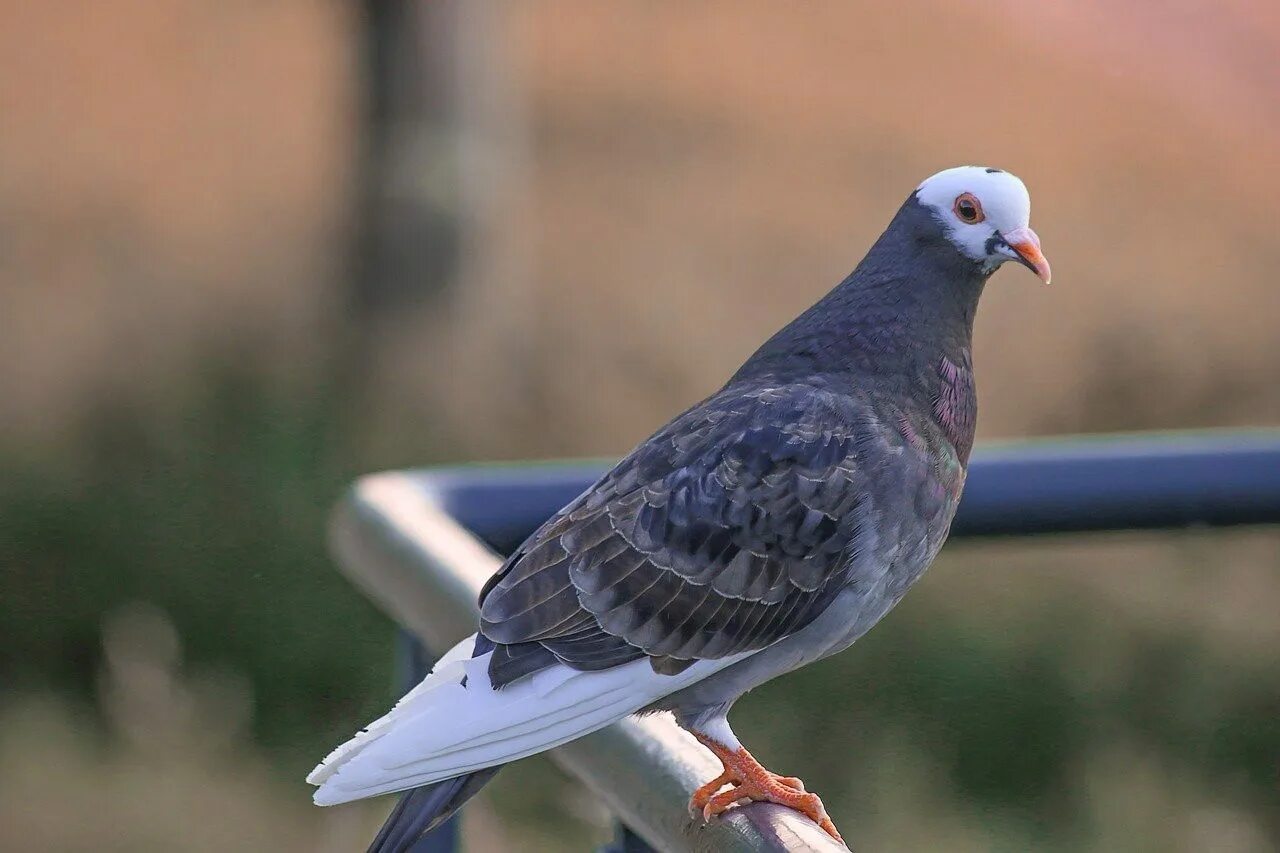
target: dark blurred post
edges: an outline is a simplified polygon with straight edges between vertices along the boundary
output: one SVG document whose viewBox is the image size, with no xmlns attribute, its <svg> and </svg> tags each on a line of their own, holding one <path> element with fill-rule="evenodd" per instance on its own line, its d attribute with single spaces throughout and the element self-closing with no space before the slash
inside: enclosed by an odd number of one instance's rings
<svg viewBox="0 0 1280 853">
<path fill-rule="evenodd" d="M 362 123 L 358 131 L 356 209 L 347 309 L 349 321 L 357 335 L 397 308 L 447 287 L 456 274 L 460 224 L 457 207 L 449 197 L 457 162 L 449 143 L 457 125 L 451 68 L 455 43 L 454 6 L 399 0 L 371 0 L 365 4 L 360 60 L 363 77 Z"/>
<path fill-rule="evenodd" d="M 372 343 L 384 321 L 415 309 L 449 311 L 459 323 L 506 323 L 525 314 L 511 297 L 527 290 L 519 285 L 527 267 L 520 230 L 508 227 L 524 171 L 524 114 L 507 63 L 501 6 L 490 2 L 414 2 L 410 0 L 371 0 L 365 3 L 360 61 L 364 81 L 350 275 L 345 310 L 350 339 L 348 370 L 359 383 L 376 352 Z"/>
</svg>

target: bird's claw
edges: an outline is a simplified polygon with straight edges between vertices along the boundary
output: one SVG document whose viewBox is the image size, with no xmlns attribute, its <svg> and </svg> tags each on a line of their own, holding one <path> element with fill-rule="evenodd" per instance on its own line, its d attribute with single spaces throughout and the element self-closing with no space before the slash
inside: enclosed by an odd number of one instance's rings
<svg viewBox="0 0 1280 853">
<path fill-rule="evenodd" d="M 844 843 L 818 795 L 806 791 L 804 784 L 800 778 L 773 774 L 747 755 L 740 767 L 738 761 L 726 760 L 724 772 L 695 791 L 690 800 L 690 810 L 708 821 L 733 807 L 754 802 L 770 802 L 785 806 L 806 815 L 838 842 Z"/>
<path fill-rule="evenodd" d="M 806 815 L 837 841 L 843 844 L 843 839 L 829 816 L 818 794 L 805 792 L 802 785 L 787 784 L 800 781 L 792 777 L 779 777 L 768 783 L 762 784 L 754 780 L 730 782 L 730 788 L 706 798 L 700 809 L 704 820 L 709 821 L 734 807 L 755 802 L 770 802 L 785 806 Z"/>
</svg>

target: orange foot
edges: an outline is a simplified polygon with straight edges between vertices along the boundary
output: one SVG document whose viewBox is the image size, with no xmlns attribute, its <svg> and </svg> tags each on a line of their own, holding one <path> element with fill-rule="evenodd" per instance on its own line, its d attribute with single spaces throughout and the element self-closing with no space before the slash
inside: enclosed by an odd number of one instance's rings
<svg viewBox="0 0 1280 853">
<path fill-rule="evenodd" d="M 771 802 L 785 806 L 805 814 L 838 842 L 844 843 L 817 794 L 806 792 L 803 782 L 798 778 L 777 775 L 766 769 L 744 748 L 731 749 L 701 734 L 694 735 L 721 760 L 724 770 L 720 775 L 697 790 L 690 800 L 690 811 L 701 812 L 706 821 L 736 805 L 754 802 Z M 729 790 L 720 790 L 729 785 Z"/>
</svg>

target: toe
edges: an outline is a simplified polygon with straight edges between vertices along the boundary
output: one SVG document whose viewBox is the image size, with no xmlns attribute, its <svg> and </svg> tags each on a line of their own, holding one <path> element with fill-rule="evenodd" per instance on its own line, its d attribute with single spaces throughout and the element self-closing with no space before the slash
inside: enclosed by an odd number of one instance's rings
<svg viewBox="0 0 1280 853">
<path fill-rule="evenodd" d="M 689 807 L 692 812 L 701 812 L 714 795 L 726 785 L 736 784 L 736 778 L 730 771 L 726 770 L 717 777 L 697 789 L 690 799 Z"/>
<path fill-rule="evenodd" d="M 815 794 L 810 793 L 802 796 L 792 807 L 809 817 L 814 822 L 837 841 L 844 845 L 843 839 L 828 814 L 820 798 Z"/>
<path fill-rule="evenodd" d="M 837 842 L 842 845 L 847 846 L 839 832 L 830 818 L 826 818 L 819 822 L 819 826 Z"/>
<path fill-rule="evenodd" d="M 740 802 L 751 802 L 753 798 L 736 787 L 732 789 L 712 796 L 703 808 L 703 814 L 704 820 L 709 821 Z"/>
<path fill-rule="evenodd" d="M 806 790 L 803 782 L 799 777 L 784 776 L 780 776 L 775 780 L 785 786 L 799 792 L 803 792 Z"/>
</svg>

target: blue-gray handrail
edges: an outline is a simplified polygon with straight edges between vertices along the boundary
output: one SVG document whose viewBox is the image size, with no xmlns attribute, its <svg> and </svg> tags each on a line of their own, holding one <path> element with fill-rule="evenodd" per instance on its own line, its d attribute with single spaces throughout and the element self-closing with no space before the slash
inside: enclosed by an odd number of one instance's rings
<svg viewBox="0 0 1280 853">
<path fill-rule="evenodd" d="M 1006 535 L 1274 523 L 1280 520 L 1280 431 L 1257 430 L 1143 434 L 1039 440 L 979 446 L 971 462 L 964 495 L 951 536 Z M 605 461 L 531 465 L 480 465 L 424 470 L 453 518 L 500 551 L 509 552 L 546 518 L 584 490 L 610 466 Z"/>
<path fill-rule="evenodd" d="M 1280 523 L 1280 431 L 1218 431 L 1036 441 L 979 447 L 974 456 L 952 536 L 1004 535 Z M 335 514 L 333 545 L 344 571 L 428 647 L 439 651 L 474 630 L 476 591 L 499 562 L 477 539 L 502 554 L 512 549 L 539 524 L 591 484 L 608 467 L 606 462 L 545 465 L 470 466 L 376 475 L 360 480 Z M 626 721 L 552 753 L 575 776 L 590 782 L 628 826 L 656 848 L 676 850 L 832 850 L 835 844 L 799 815 L 767 806 L 751 806 L 707 828 L 684 813 L 683 803 L 701 777 L 715 774 L 714 762 L 668 721 L 652 718 L 641 723 Z"/>
</svg>

